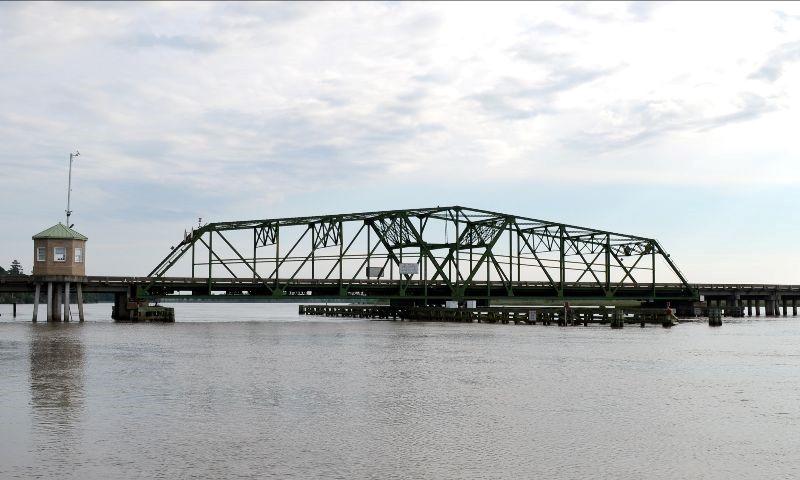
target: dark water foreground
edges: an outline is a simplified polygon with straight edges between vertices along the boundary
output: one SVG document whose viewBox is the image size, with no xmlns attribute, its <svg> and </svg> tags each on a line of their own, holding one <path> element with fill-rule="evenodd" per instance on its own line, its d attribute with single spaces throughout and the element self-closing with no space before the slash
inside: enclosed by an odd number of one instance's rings
<svg viewBox="0 0 800 480">
<path fill-rule="evenodd" d="M 111 324 L 108 305 L 89 305 L 86 324 L 30 325 L 25 309 L 18 322 L 9 322 L 10 307 L 0 314 L 0 478 L 511 478 L 794 478 L 800 476 L 800 318 L 730 322 L 716 329 L 697 323 L 671 328 L 550 327 L 472 324 L 428 324 L 299 318 L 294 305 L 177 305 L 178 323 L 163 325 Z"/>
</svg>

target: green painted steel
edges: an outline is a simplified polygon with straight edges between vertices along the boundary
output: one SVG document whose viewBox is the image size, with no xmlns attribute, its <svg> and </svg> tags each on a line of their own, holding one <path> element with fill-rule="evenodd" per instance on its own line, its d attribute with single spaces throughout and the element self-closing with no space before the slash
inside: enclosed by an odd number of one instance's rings
<svg viewBox="0 0 800 480">
<path fill-rule="evenodd" d="M 157 279 L 167 276 L 177 277 L 182 269 L 194 278 L 197 272 L 207 270 L 205 291 L 192 291 L 196 295 L 207 295 L 214 291 L 219 273 L 233 279 L 248 279 L 251 286 L 245 293 L 275 297 L 303 294 L 309 298 L 418 299 L 457 299 L 510 297 L 595 298 L 627 298 L 631 291 L 643 300 L 672 299 L 693 299 L 698 295 L 656 239 L 459 206 L 442 207 L 209 223 L 191 230 L 149 274 L 151 293 L 164 293 Z M 371 279 L 366 275 L 371 267 L 385 276 Z M 672 285 L 668 293 L 656 286 L 660 284 Z M 191 258 L 191 268 L 181 267 L 186 258 Z M 205 250 L 208 255 L 196 254 L 195 249 Z M 401 268 L 419 273 L 400 273 Z M 335 291 L 326 281 L 335 282 Z"/>
<path fill-rule="evenodd" d="M 85 241 L 89 239 L 85 236 L 59 222 L 59 223 L 33 236 L 32 239 L 73 239 Z"/>
</svg>

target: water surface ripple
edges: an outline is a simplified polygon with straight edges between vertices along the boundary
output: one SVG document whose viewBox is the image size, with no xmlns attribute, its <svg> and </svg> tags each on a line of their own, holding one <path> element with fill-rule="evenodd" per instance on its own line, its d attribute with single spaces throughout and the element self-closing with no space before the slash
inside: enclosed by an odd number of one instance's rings
<svg viewBox="0 0 800 480">
<path fill-rule="evenodd" d="M 178 323 L 163 325 L 114 324 L 107 320 L 110 305 L 89 305 L 86 324 L 30 324 L 24 307 L 17 321 L 10 321 L 10 308 L 0 307 L 0 478 L 374 478 L 509 479 L 532 478 L 719 478 L 795 478 L 800 476 L 800 319 L 741 320 L 713 329 L 701 323 L 662 328 L 557 327 L 468 324 L 403 323 L 298 317 L 295 305 L 177 305 Z"/>
</svg>

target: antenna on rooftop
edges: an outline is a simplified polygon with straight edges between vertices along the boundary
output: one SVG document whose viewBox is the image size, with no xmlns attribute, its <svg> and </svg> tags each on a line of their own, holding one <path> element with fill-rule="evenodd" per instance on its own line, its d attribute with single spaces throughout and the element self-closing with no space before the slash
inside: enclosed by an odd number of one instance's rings
<svg viewBox="0 0 800 480">
<path fill-rule="evenodd" d="M 80 156 L 79 150 L 74 153 L 70 153 L 69 162 L 68 192 L 67 200 L 66 217 L 66 226 L 71 229 L 70 221 L 70 217 L 72 213 L 70 208 L 71 192 L 71 176 L 73 160 L 76 157 Z"/>
</svg>

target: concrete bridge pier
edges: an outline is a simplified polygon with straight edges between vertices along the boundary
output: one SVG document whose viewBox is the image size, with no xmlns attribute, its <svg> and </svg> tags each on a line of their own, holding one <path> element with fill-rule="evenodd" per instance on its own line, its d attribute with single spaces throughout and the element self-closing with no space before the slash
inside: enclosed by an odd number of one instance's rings
<svg viewBox="0 0 800 480">
<path fill-rule="evenodd" d="M 797 310 L 797 300 L 796 298 L 792 299 L 793 316 L 797 316 L 798 315 Z"/>
<path fill-rule="evenodd" d="M 65 281 L 64 286 L 64 298 L 63 311 L 64 321 L 68 323 L 71 319 L 70 302 L 70 283 Z"/>
<path fill-rule="evenodd" d="M 776 316 L 777 314 L 777 299 L 775 295 L 771 295 L 767 301 L 766 300 L 767 310 L 766 316 Z"/>
<path fill-rule="evenodd" d="M 62 314 L 63 296 L 62 298 L 63 292 L 58 283 L 54 283 L 54 295 L 53 316 L 51 321 L 60 322 L 62 319 L 61 312 Z"/>
<path fill-rule="evenodd" d="M 51 322 L 58 322 L 62 321 L 69 322 L 71 319 L 71 292 L 74 287 L 77 294 L 75 298 L 78 308 L 78 313 L 79 321 L 84 321 L 83 299 L 82 290 L 83 286 L 81 281 L 60 280 L 47 279 L 46 308 L 46 321 Z M 32 320 L 34 322 L 38 321 L 38 309 L 42 294 L 41 290 L 45 282 L 35 282 L 34 301 Z"/>
<path fill-rule="evenodd" d="M 82 284 L 77 282 L 76 286 L 76 290 L 77 302 L 79 317 L 79 322 L 84 322 L 85 317 L 84 316 Z"/>
<path fill-rule="evenodd" d="M 32 322 L 37 322 L 38 313 L 38 309 L 40 301 L 41 283 L 36 283 L 35 285 L 34 300 L 32 318 Z"/>
<path fill-rule="evenodd" d="M 53 297 L 53 287 L 52 282 L 47 282 L 47 298 L 46 317 L 46 321 L 51 322 L 53 319 L 53 302 L 54 298 Z"/>
<path fill-rule="evenodd" d="M 128 308 L 128 303 L 130 299 L 128 292 L 118 292 L 114 294 L 114 305 L 112 311 L 112 319 L 117 321 L 124 320 L 129 320 L 130 316 L 130 312 Z"/>
<path fill-rule="evenodd" d="M 753 304 L 752 299 L 750 299 L 748 298 L 746 302 L 747 302 L 747 315 L 748 317 L 752 317 L 753 315 Z"/>
<path fill-rule="evenodd" d="M 744 313 L 743 302 L 738 292 L 735 292 L 733 296 L 729 297 L 727 301 L 729 306 L 734 307 L 730 311 L 729 315 L 733 317 L 743 317 Z"/>
</svg>

